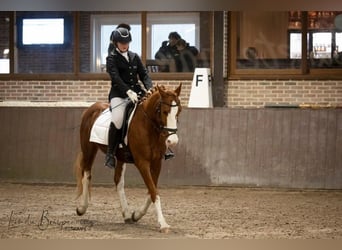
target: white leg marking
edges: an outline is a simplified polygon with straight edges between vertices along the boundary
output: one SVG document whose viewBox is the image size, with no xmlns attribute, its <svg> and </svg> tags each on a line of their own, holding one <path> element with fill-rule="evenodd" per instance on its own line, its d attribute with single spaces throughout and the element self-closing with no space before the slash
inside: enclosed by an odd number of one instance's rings
<svg viewBox="0 0 342 250">
<path fill-rule="evenodd" d="M 159 195 L 157 195 L 155 203 L 154 203 L 157 214 L 157 219 L 160 226 L 160 230 L 163 232 L 167 232 L 170 227 L 166 222 L 164 217 L 162 213 L 161 204 L 160 198 Z"/>
<path fill-rule="evenodd" d="M 150 195 L 148 195 L 143 206 L 141 206 L 141 208 L 139 210 L 135 211 L 134 216 L 134 220 L 138 221 L 139 220 L 147 213 L 148 209 L 149 208 L 151 203 L 152 203 Z"/>
<path fill-rule="evenodd" d="M 90 172 L 86 171 L 85 170 L 82 180 L 82 193 L 80 201 L 80 205 L 77 210 L 80 215 L 84 214 L 86 211 L 88 207 L 89 195 L 89 180 Z"/>
<path fill-rule="evenodd" d="M 126 197 L 124 187 L 124 177 L 126 169 L 126 165 L 125 163 L 122 167 L 122 171 L 121 175 L 120 180 L 116 188 L 117 188 L 117 191 L 120 201 L 121 208 L 123 217 L 125 221 L 131 219 L 132 212 L 130 211 Z"/>
</svg>

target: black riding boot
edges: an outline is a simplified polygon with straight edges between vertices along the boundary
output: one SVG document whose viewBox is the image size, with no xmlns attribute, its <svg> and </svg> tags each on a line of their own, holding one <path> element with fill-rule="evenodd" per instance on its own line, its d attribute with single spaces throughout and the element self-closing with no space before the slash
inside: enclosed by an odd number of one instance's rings
<svg viewBox="0 0 342 250">
<path fill-rule="evenodd" d="M 115 153 L 120 140 L 120 130 L 115 127 L 114 123 L 111 122 L 108 134 L 108 146 L 106 155 L 105 160 L 105 165 L 106 167 L 114 169 L 116 165 L 116 160 Z"/>
</svg>

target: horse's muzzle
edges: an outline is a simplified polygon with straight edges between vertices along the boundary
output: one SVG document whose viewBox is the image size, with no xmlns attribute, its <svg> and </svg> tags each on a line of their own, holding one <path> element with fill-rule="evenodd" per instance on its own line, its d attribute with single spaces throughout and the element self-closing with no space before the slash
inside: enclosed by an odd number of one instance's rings
<svg viewBox="0 0 342 250">
<path fill-rule="evenodd" d="M 166 145 L 167 147 L 171 146 L 175 146 L 178 142 L 178 135 L 175 133 L 173 133 L 169 135 L 166 139 Z"/>
</svg>

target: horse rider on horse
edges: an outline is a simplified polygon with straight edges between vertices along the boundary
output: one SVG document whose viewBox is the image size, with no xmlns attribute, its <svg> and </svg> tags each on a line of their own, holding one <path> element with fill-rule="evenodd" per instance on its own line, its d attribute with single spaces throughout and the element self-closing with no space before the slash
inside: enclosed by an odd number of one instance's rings
<svg viewBox="0 0 342 250">
<path fill-rule="evenodd" d="M 138 96 L 143 94 L 144 92 L 138 82 L 140 80 L 148 91 L 152 86 L 152 81 L 138 54 L 135 53 L 129 50 L 129 44 L 132 40 L 130 30 L 130 26 L 127 24 L 119 24 L 115 30 L 111 34 L 110 43 L 106 60 L 106 69 L 111 78 L 111 86 L 109 94 L 109 98 L 112 115 L 112 119 L 110 125 L 108 137 L 108 146 L 104 165 L 110 168 L 115 168 L 116 162 L 115 153 L 122 136 L 122 128 L 125 110 L 129 102 L 126 101 L 127 97 L 133 103 L 138 103 Z"/>
<path fill-rule="evenodd" d="M 139 55 L 129 50 L 129 44 L 132 40 L 130 29 L 130 25 L 123 23 L 118 25 L 116 29 L 112 33 L 110 37 L 110 44 L 108 50 L 108 55 L 106 59 L 106 69 L 111 79 L 111 86 L 108 98 L 109 99 L 112 115 L 112 119 L 109 130 L 108 139 L 108 146 L 104 165 L 110 168 L 115 168 L 116 162 L 115 154 L 117 147 L 121 140 L 122 136 L 122 129 L 125 110 L 129 102 L 126 102 L 127 98 L 133 103 L 138 103 L 138 97 L 144 95 L 146 91 L 152 88 L 152 81 L 145 66 L 143 64 Z M 169 159 L 174 156 L 173 152 L 168 148 L 165 154 L 165 160 Z M 145 90 L 142 89 L 141 82 L 145 89 Z"/>
</svg>

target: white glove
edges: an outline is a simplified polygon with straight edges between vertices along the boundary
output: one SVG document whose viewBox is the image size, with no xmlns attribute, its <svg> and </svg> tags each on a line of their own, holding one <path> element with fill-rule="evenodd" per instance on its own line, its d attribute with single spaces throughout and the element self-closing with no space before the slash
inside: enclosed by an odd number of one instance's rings
<svg viewBox="0 0 342 250">
<path fill-rule="evenodd" d="M 132 102 L 134 103 L 138 102 L 138 97 L 136 93 L 137 92 L 131 91 L 133 90 L 128 90 L 126 93 Z"/>
</svg>

